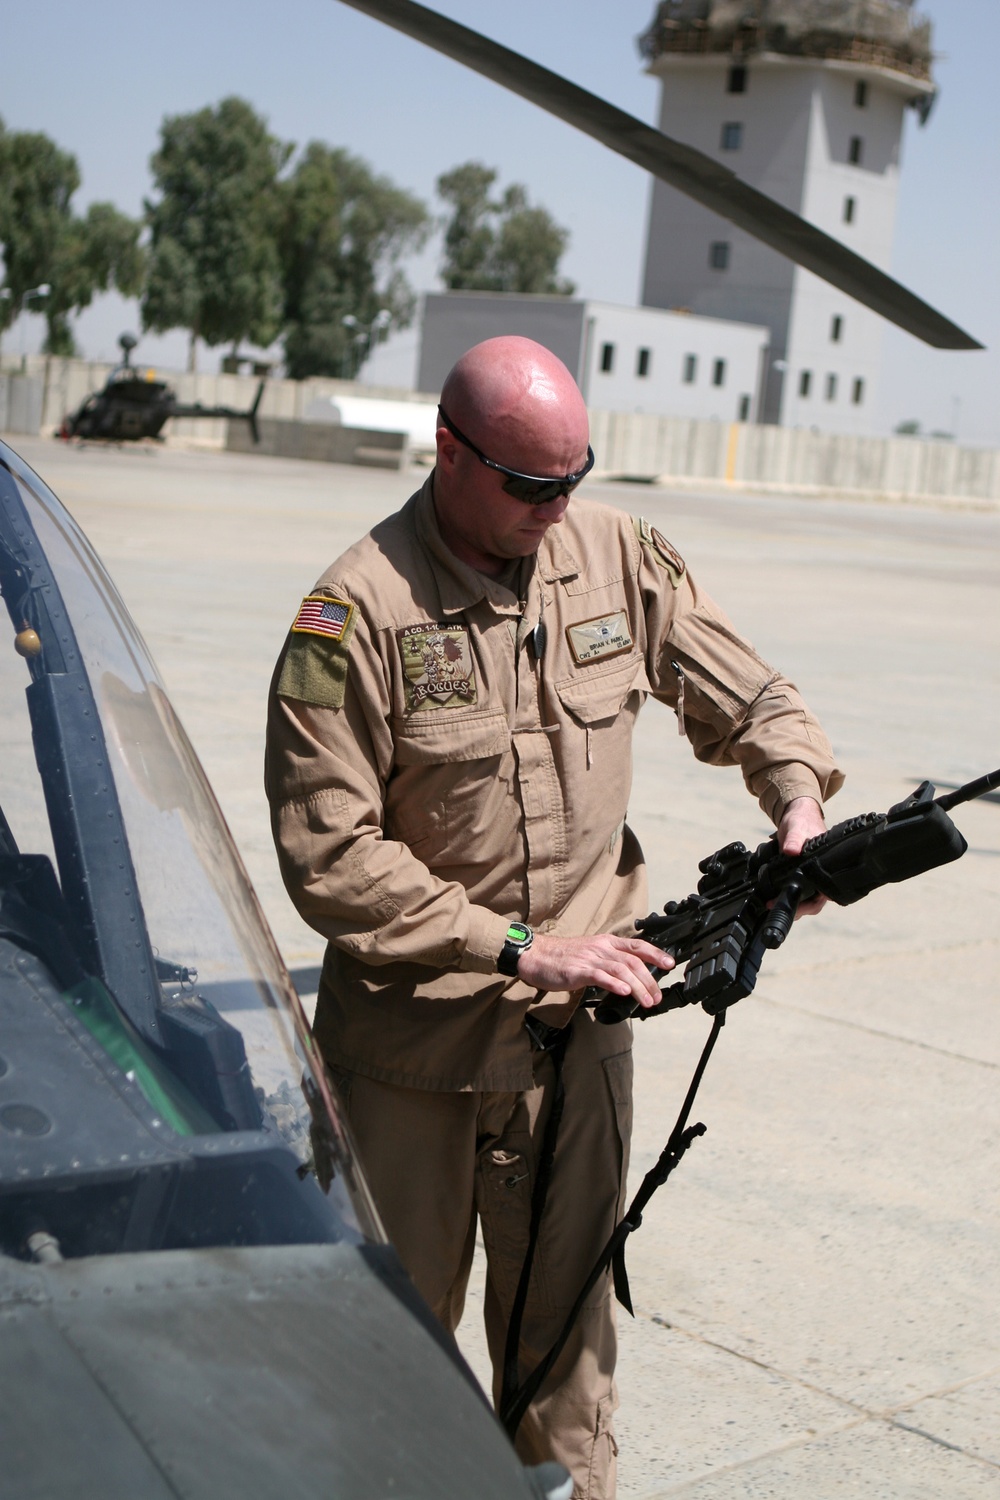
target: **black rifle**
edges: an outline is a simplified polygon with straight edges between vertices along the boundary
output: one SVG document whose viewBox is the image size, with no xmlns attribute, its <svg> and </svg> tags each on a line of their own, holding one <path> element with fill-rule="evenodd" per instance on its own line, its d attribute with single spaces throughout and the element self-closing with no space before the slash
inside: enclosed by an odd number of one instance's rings
<svg viewBox="0 0 1000 1500">
<path fill-rule="evenodd" d="M 808 841 L 799 855 L 782 855 L 774 835 L 752 852 L 736 841 L 701 862 L 697 892 L 635 923 L 639 933 L 687 967 L 682 981 L 661 988 L 661 1003 L 642 1010 L 634 998 L 613 996 L 597 986 L 586 990 L 582 1004 L 594 1007 L 598 1020 L 610 1025 L 634 1015 L 643 1020 L 687 1005 L 700 1004 L 715 1020 L 672 1133 L 590 1272 L 552 1348 L 518 1386 L 517 1359 L 522 1305 L 511 1320 L 499 1412 L 510 1437 L 559 1355 L 580 1312 L 601 1276 L 611 1265 L 617 1298 L 631 1314 L 632 1308 L 624 1257 L 626 1239 L 641 1224 L 643 1211 L 656 1189 L 664 1184 L 694 1140 L 706 1132 L 704 1124 L 687 1125 L 701 1079 L 725 1019 L 726 1008 L 753 992 L 764 953 L 784 943 L 801 903 L 822 895 L 846 907 L 887 883 L 898 883 L 959 858 L 967 849 L 966 841 L 948 816 L 950 809 L 1000 787 L 1000 769 L 935 799 L 935 787 L 928 781 L 887 812 L 859 815 Z M 544 1196 L 532 1205 L 532 1243 L 520 1277 L 525 1293 Z M 664 981 L 672 971 L 653 968 L 654 978 Z M 555 1152 L 547 1132 L 546 1151 Z"/>
<path fill-rule="evenodd" d="M 594 987 L 588 990 L 582 1003 L 595 1007 L 597 1019 L 609 1025 L 631 1016 L 644 1020 L 682 1006 L 699 1004 L 712 1016 L 753 992 L 765 950 L 778 948 L 787 937 L 800 904 L 822 894 L 843 907 L 852 904 L 882 885 L 900 882 L 957 859 L 966 851 L 967 843 L 948 815 L 951 808 L 986 794 L 1000 784 L 1000 769 L 935 799 L 935 787 L 925 780 L 911 796 L 884 812 L 852 817 L 807 842 L 799 856 L 782 855 L 774 835 L 752 852 L 736 841 L 700 862 L 697 892 L 635 923 L 643 937 L 673 956 L 677 965 L 687 964 L 683 981 L 661 989 L 662 1002 L 645 1010 L 631 997 L 616 997 Z M 669 971 L 653 969 L 656 980 L 665 979 Z"/>
</svg>

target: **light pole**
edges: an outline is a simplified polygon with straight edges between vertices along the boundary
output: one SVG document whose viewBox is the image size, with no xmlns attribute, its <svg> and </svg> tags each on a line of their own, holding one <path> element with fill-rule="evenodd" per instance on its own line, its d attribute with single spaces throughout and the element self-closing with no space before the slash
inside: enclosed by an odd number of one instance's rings
<svg viewBox="0 0 1000 1500">
<path fill-rule="evenodd" d="M 19 304 L 19 321 L 21 321 L 21 356 L 22 372 L 26 371 L 26 327 L 21 317 L 26 308 L 26 304 L 33 298 L 47 297 L 51 291 L 51 285 L 44 283 L 37 287 L 26 291 L 22 294 Z"/>
<path fill-rule="evenodd" d="M 388 309 L 383 308 L 378 311 L 369 325 L 364 325 L 352 314 L 347 314 L 342 317 L 342 327 L 356 331 L 353 342 L 358 349 L 364 346 L 364 356 L 359 360 L 357 369 L 352 370 L 352 378 L 356 376 L 361 366 L 370 357 L 372 349 L 383 329 L 391 325 L 392 315 Z"/>
</svg>

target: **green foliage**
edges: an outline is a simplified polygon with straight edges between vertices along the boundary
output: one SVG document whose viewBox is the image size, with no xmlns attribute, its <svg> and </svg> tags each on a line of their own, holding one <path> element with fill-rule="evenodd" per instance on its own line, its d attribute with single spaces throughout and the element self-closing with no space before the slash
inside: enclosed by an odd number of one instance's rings
<svg viewBox="0 0 1000 1500">
<path fill-rule="evenodd" d="M 526 189 L 520 184 L 510 185 L 499 199 L 489 197 L 498 173 L 478 162 L 466 162 L 437 178 L 437 193 L 452 209 L 445 228 L 445 257 L 441 277 L 450 290 L 476 290 L 529 294 L 573 295 L 574 284 L 558 277 L 558 266 L 569 240 L 568 232 L 556 224 L 545 208 L 530 206 Z"/>
<path fill-rule="evenodd" d="M 412 320 L 416 298 L 397 264 L 405 252 L 423 245 L 431 222 L 424 204 L 382 176 L 375 176 L 365 162 L 343 150 L 314 141 L 306 147 L 291 176 L 281 184 L 282 211 L 279 238 L 285 293 L 285 358 L 289 375 L 297 380 L 312 375 L 353 376 L 368 347 L 371 326 L 379 313 L 388 312 L 395 327 L 407 327 Z"/>
<path fill-rule="evenodd" d="M 266 122 L 243 100 L 232 97 L 193 113 L 164 119 L 159 148 L 150 163 L 159 198 L 145 205 L 151 233 L 149 272 L 142 300 L 143 328 L 163 331 L 180 326 L 211 345 L 230 342 L 235 350 L 242 338 L 267 346 L 281 326 L 282 300 L 281 269 L 275 235 L 280 213 L 278 175 L 293 149 L 269 134 Z"/>
<path fill-rule="evenodd" d="M 92 204 L 83 219 L 72 213 L 71 200 L 81 181 L 75 156 L 59 149 L 44 133 L 8 133 L 0 121 L 0 231 L 5 267 L 4 285 L 11 294 L 0 301 L 0 332 L 17 317 L 25 292 L 46 283 L 52 288 L 47 296 L 28 305 L 45 313 L 48 324 L 44 352 L 71 355 L 75 348 L 68 316 L 90 304 L 94 293 L 114 286 L 127 295 L 136 293 L 141 283 L 143 259 L 138 243 L 141 226 L 108 204 Z"/>
</svg>

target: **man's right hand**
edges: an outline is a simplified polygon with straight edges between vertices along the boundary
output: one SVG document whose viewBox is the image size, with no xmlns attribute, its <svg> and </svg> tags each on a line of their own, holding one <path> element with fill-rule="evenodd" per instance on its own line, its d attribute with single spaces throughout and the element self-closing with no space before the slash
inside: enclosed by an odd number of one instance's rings
<svg viewBox="0 0 1000 1500">
<path fill-rule="evenodd" d="M 592 936 L 560 936 L 536 932 L 532 943 L 518 961 L 518 978 L 539 990 L 576 990 L 590 986 L 599 986 L 616 995 L 633 997 L 642 1008 L 649 1008 L 659 1003 L 662 997 L 648 966 L 669 970 L 675 965 L 673 957 L 642 939 L 603 934 Z"/>
</svg>

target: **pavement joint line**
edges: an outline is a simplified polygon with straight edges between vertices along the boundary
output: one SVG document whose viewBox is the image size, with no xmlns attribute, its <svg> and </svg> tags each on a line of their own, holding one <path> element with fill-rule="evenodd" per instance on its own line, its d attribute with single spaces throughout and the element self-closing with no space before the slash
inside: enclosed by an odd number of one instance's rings
<svg viewBox="0 0 1000 1500">
<path fill-rule="evenodd" d="M 1000 1063 L 985 1059 L 972 1057 L 910 1037 L 868 1026 L 844 1017 L 826 1015 L 789 1002 L 779 1001 L 763 995 L 757 995 L 758 1002 L 776 1008 L 788 1011 L 820 1021 L 930 1052 L 942 1057 L 995 1071 L 1000 1070 Z"/>
<path fill-rule="evenodd" d="M 946 1450 L 957 1453 L 985 1467 L 993 1472 L 1000 1472 L 1000 1464 L 959 1445 L 951 1443 L 921 1428 L 906 1423 L 892 1417 L 885 1419 L 890 1425 L 908 1433 L 919 1437 Z"/>
<path fill-rule="evenodd" d="M 870 1424 L 871 1418 L 865 1415 L 820 1431 L 804 1433 L 739 1461 L 713 1467 L 699 1476 L 680 1481 L 665 1488 L 645 1492 L 638 1500 L 667 1500 L 671 1497 L 693 1492 L 701 1485 L 725 1475 L 736 1473 L 752 1465 L 776 1456 Z"/>
<path fill-rule="evenodd" d="M 873 1410 L 834 1393 L 798 1375 L 791 1374 L 755 1357 L 653 1314 L 641 1314 L 654 1324 L 680 1334 L 689 1340 L 731 1356 L 787 1383 L 808 1391 L 847 1409 L 856 1415 L 853 1420 L 815 1430 L 729 1465 L 714 1469 L 697 1479 L 681 1481 L 677 1486 L 643 1495 L 642 1500 L 656 1500 L 691 1490 L 708 1479 L 732 1472 L 775 1455 L 874 1422 L 880 1422 L 919 1437 L 949 1451 L 957 1453 L 993 1471 L 1000 1471 L 1000 1463 L 937 1436 L 927 1430 L 901 1420 L 900 1415 L 930 1400 L 939 1399 L 990 1378 L 1000 1372 L 1000 1368 L 991 1368 L 939 1389 L 927 1392 L 899 1407 Z"/>
</svg>

